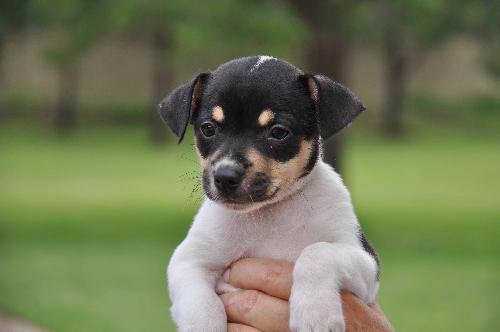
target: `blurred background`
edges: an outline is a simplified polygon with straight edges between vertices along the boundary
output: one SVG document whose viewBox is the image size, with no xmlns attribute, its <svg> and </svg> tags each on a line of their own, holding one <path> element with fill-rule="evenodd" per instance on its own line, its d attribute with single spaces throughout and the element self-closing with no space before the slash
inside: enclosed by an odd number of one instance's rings
<svg viewBox="0 0 500 332">
<path fill-rule="evenodd" d="M 365 233 L 380 253 L 382 265 L 380 303 L 397 331 L 500 331 L 500 266 L 498 240 L 500 231 L 500 5 L 497 0 L 408 0 L 350 1 L 328 0 L 306 1 L 216 0 L 194 1 L 166 0 L 20 0 L 0 2 L 0 331 L 9 331 L 6 321 L 21 320 L 48 331 L 172 331 L 164 273 L 172 249 L 183 239 L 203 195 L 198 184 L 198 165 L 190 138 L 180 146 L 156 116 L 156 105 L 175 86 L 230 59 L 241 56 L 261 54 L 284 58 L 311 73 L 323 73 L 347 85 L 363 100 L 368 110 L 345 132 L 326 144 L 326 158 L 344 175 Z"/>
</svg>

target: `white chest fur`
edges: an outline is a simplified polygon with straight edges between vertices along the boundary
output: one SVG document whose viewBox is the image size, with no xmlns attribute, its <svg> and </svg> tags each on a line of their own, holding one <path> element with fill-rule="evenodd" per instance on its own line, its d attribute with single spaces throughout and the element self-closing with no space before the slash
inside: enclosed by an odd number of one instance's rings
<svg viewBox="0 0 500 332">
<path fill-rule="evenodd" d="M 191 314 L 200 313 L 199 297 L 207 297 L 206 307 L 213 313 L 215 307 L 220 320 L 225 320 L 224 311 L 214 292 L 215 283 L 225 269 L 233 262 L 243 257 L 256 257 L 280 259 L 296 262 L 294 273 L 291 302 L 290 325 L 301 326 L 301 320 L 311 320 L 304 311 L 310 311 L 310 307 L 321 307 L 315 301 L 322 304 L 326 300 L 317 296 L 330 296 L 333 305 L 322 308 L 325 316 L 332 317 L 333 321 L 324 317 L 318 320 L 318 324 L 341 327 L 330 330 L 341 331 L 343 326 L 342 309 L 339 296 L 339 285 L 353 292 L 366 302 L 374 301 L 378 286 L 376 261 L 363 249 L 359 236 L 359 226 L 351 202 L 350 196 L 338 175 L 327 165 L 320 161 L 296 191 L 288 197 L 271 205 L 249 212 L 243 213 L 227 209 L 209 200 L 203 203 L 186 238 L 176 250 L 169 265 L 168 274 L 170 295 L 173 302 L 172 312 L 180 330 L 193 331 L 200 328 Z M 326 291 L 317 293 L 316 289 L 317 285 L 325 285 Z M 225 330 L 225 324 L 214 327 L 214 331 Z M 190 306 L 198 308 L 194 313 Z M 206 320 L 215 321 L 213 316 Z"/>
<path fill-rule="evenodd" d="M 357 235 L 358 231 L 358 224 L 352 206 L 349 194 L 338 175 L 326 164 L 319 162 L 301 189 L 284 200 L 252 212 L 244 213 L 226 209 L 211 201 L 205 201 L 197 216 L 190 232 L 193 236 L 205 238 L 217 258 L 229 263 L 242 257 L 259 257 L 281 259 L 295 261 L 304 247 L 317 242 L 340 242 L 360 245 Z M 235 254 L 239 257 L 229 257 L 229 254 Z M 219 254 L 215 254 L 216 248 L 220 250 Z"/>
</svg>

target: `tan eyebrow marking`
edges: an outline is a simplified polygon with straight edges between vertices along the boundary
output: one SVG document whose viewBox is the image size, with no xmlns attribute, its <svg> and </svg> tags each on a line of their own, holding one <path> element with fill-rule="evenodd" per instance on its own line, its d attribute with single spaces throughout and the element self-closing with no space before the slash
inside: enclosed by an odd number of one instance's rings
<svg viewBox="0 0 500 332">
<path fill-rule="evenodd" d="M 269 124 L 274 118 L 274 113 L 269 109 L 265 109 L 267 110 L 262 111 L 258 118 L 258 122 L 261 127 L 263 127 Z"/>
<path fill-rule="evenodd" d="M 214 121 L 221 123 L 224 121 L 224 112 L 221 106 L 215 106 L 212 110 L 212 117 Z"/>
</svg>

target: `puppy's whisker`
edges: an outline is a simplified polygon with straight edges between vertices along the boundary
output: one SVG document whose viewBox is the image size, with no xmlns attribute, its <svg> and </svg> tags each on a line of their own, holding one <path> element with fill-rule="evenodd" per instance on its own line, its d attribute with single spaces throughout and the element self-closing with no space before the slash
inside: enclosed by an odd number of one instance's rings
<svg viewBox="0 0 500 332">
<path fill-rule="evenodd" d="M 253 198 L 251 193 L 249 192 L 247 188 L 243 187 L 243 190 L 248 196 L 252 202 L 252 204 L 255 204 L 255 202 Z M 256 212 L 260 220 L 260 222 L 263 222 L 263 217 L 261 211 L 260 212 L 258 208 Z"/>
<path fill-rule="evenodd" d="M 303 211 L 311 212 L 313 209 L 312 205 L 308 199 L 305 194 L 302 190 L 297 190 L 295 194 L 298 194 L 298 196 L 304 203 L 305 208 L 307 208 Z M 283 185 L 285 185 L 286 190 L 290 190 L 296 183 L 296 180 L 287 179 L 283 179 Z"/>
<path fill-rule="evenodd" d="M 187 152 L 184 152 L 180 154 L 177 159 L 180 160 L 185 160 L 190 161 L 194 163 L 198 163 L 198 160 L 192 158 L 192 154 Z"/>
<path fill-rule="evenodd" d="M 179 176 L 179 178 L 178 182 L 186 182 L 190 180 L 200 180 L 201 176 L 200 177 L 199 171 L 187 171 Z"/>
</svg>

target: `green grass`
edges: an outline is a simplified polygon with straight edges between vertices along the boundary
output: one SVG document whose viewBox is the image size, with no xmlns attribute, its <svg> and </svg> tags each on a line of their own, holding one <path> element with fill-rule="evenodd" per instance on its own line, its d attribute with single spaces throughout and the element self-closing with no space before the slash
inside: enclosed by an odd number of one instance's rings
<svg viewBox="0 0 500 332">
<path fill-rule="evenodd" d="M 201 198 L 199 189 L 193 190 L 197 181 L 197 163 L 189 144 L 158 149 L 149 146 L 147 133 L 141 128 L 121 127 L 82 129 L 73 137 L 62 141 L 36 126 L 10 122 L 0 125 L 0 307 L 7 311 L 27 318 L 53 331 L 168 331 L 174 329 L 169 317 L 164 272 L 169 256 L 184 235 Z M 500 272 L 498 238 L 500 231 L 500 135 L 494 131 L 449 129 L 432 122 L 425 130 L 415 130 L 402 141 L 392 142 L 361 132 L 363 128 L 355 126 L 346 153 L 346 179 L 366 233 L 380 253 L 382 262 L 382 279 L 380 303 L 398 331 L 491 331 L 500 329 L 498 314 L 500 306 Z"/>
</svg>

